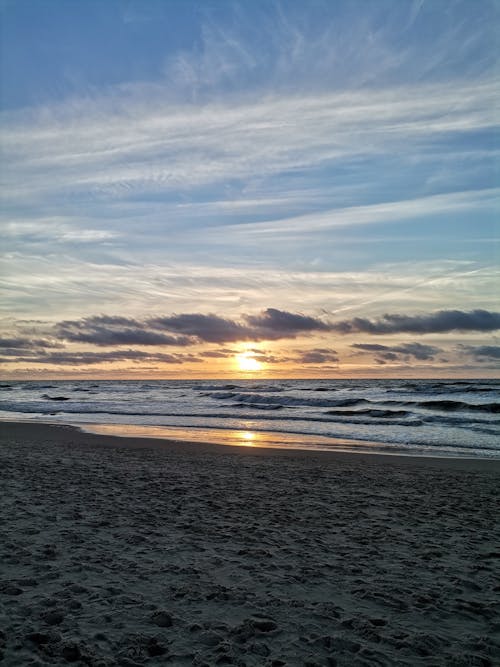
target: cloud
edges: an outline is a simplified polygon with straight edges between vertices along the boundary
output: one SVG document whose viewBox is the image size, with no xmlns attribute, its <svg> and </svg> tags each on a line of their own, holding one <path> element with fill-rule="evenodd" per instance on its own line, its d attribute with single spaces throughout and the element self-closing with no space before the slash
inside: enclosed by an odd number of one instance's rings
<svg viewBox="0 0 500 667">
<path fill-rule="evenodd" d="M 155 318 L 148 321 L 150 325 L 156 328 L 162 328 L 189 336 L 194 336 L 202 341 L 214 343 L 221 343 L 250 340 L 251 338 L 251 332 L 244 326 L 232 320 L 223 318 L 216 315 L 207 315 L 196 313 L 183 314 L 166 317 Z"/>
<path fill-rule="evenodd" d="M 74 243 L 97 243 L 114 239 L 119 236 L 119 232 L 102 229 L 93 229 L 88 227 L 89 222 L 84 219 L 67 220 L 55 217 L 51 218 L 40 217 L 34 220 L 28 221 L 21 220 L 4 222 L 2 226 L 2 233 L 4 238 L 24 244 L 29 243 L 33 244 Z"/>
<path fill-rule="evenodd" d="M 359 206 L 337 207 L 328 210 L 291 217 L 234 225 L 220 229 L 219 234 L 227 234 L 228 229 L 239 235 L 268 235 L 285 238 L 291 234 L 298 235 L 309 235 L 313 232 L 326 231 L 333 229 L 413 220 L 417 218 L 425 219 L 431 216 L 450 214 L 468 211 L 496 210 L 499 204 L 500 188 L 485 188 L 425 196 L 420 197 Z"/>
<path fill-rule="evenodd" d="M 255 314 L 246 314 L 236 318 L 214 314 L 184 313 L 143 319 L 103 314 L 75 320 L 64 320 L 54 324 L 43 322 L 17 322 L 18 332 L 0 337 L 0 350 L 5 363 L 23 362 L 32 365 L 90 366 L 99 364 L 125 362 L 148 364 L 176 364 L 201 362 L 210 359 L 222 359 L 241 354 L 241 350 L 226 346 L 227 343 L 273 341 L 310 337 L 314 334 L 329 338 L 363 333 L 374 335 L 403 333 L 426 334 L 447 333 L 455 331 L 475 331 L 486 332 L 500 328 L 500 313 L 477 309 L 469 312 L 450 310 L 418 315 L 386 314 L 378 318 L 357 318 L 336 322 L 306 314 L 273 308 L 267 308 Z M 393 345 L 366 342 L 351 344 L 352 350 L 373 355 L 374 362 L 381 365 L 391 362 L 432 361 L 443 349 L 417 342 L 399 343 Z M 263 364 L 298 364 L 327 369 L 339 363 L 339 354 L 332 347 L 314 347 L 306 350 L 297 350 L 293 353 L 268 351 L 255 348 L 246 351 Z M 461 349 L 479 361 L 499 358 L 499 348 L 493 345 L 473 346 L 462 345 Z M 83 350 L 62 350 L 66 343 L 115 348 L 102 352 Z M 196 349 L 196 354 L 167 353 L 160 348 L 166 346 L 191 347 Z M 161 349 L 154 351 L 122 348 L 132 345 Z M 202 350 L 205 343 L 220 345 L 218 349 Z"/>
<path fill-rule="evenodd" d="M 378 360 L 389 361 L 394 361 L 400 358 L 408 359 L 410 357 L 420 360 L 432 360 L 436 354 L 443 350 L 434 346 L 422 344 L 415 342 L 413 343 L 408 343 L 392 346 L 388 346 L 380 344 L 352 344 L 351 347 L 366 352 L 375 352 Z"/>
<path fill-rule="evenodd" d="M 485 267 L 473 262 L 443 259 L 438 265 L 429 261 L 385 263 L 368 269 L 332 270 L 331 265 L 319 266 L 320 270 L 306 262 L 292 270 L 285 268 L 280 260 L 274 265 L 251 264 L 251 259 L 240 264 L 222 261 L 213 266 L 206 264 L 194 264 L 192 255 L 186 262 L 178 257 L 167 263 L 141 262 L 84 261 L 64 254 L 37 256 L 23 252 L 9 254 L 2 258 L 2 292 L 0 296 L 0 312 L 21 318 L 33 319 L 72 320 L 96 313 L 125 313 L 142 319 L 144 313 L 163 314 L 167 303 L 171 312 L 197 312 L 201 304 L 215 312 L 224 304 L 225 316 L 235 319 L 243 309 L 249 313 L 256 313 L 265 304 L 279 304 L 281 309 L 293 312 L 319 313 L 326 308 L 335 319 L 346 318 L 346 311 L 371 317 L 383 312 L 417 312 L 425 302 L 432 303 L 435 309 L 448 307 L 450 292 L 465 311 L 477 307 L 479 293 L 482 308 L 495 310 L 498 300 L 499 271 L 494 266 Z"/>
<path fill-rule="evenodd" d="M 198 362 L 202 361 L 197 356 L 193 355 L 178 354 L 148 353 L 142 351 L 129 349 L 130 350 L 118 350 L 106 352 L 60 352 L 41 354 L 37 356 L 20 357 L 16 359 L 2 359 L 3 362 L 22 362 L 31 364 L 58 365 L 91 365 L 105 363 L 110 363 L 124 361 L 177 364 Z"/>
<path fill-rule="evenodd" d="M 294 335 L 300 332 L 325 331 L 329 329 L 328 325 L 318 319 L 308 316 L 283 311 L 273 308 L 268 308 L 257 316 L 245 316 L 250 325 L 258 329 L 284 335 Z"/>
<path fill-rule="evenodd" d="M 55 330 L 57 336 L 65 341 L 90 343 L 99 346 L 124 345 L 137 345 L 154 346 L 161 345 L 184 346 L 193 344 L 193 340 L 185 336 L 173 336 L 149 330 L 144 323 L 130 318 L 116 317 L 101 315 L 74 321 L 64 321 L 56 325 Z"/>
<path fill-rule="evenodd" d="M 239 352 L 237 350 L 227 349 L 220 349 L 216 350 L 210 350 L 199 353 L 199 357 L 210 358 L 222 358 L 235 357 L 233 356 Z"/>
<path fill-rule="evenodd" d="M 497 91 L 494 80 L 455 83 L 381 89 L 275 94 L 250 100 L 229 98 L 217 103 L 177 105 L 166 99 L 164 86 L 128 86 L 126 93 L 115 90 L 91 99 L 73 100 L 55 107 L 6 116 L 2 133 L 9 170 L 5 173 L 3 191 L 8 200 L 19 204 L 56 195 L 67 201 L 83 198 L 87 201 L 129 199 L 134 194 L 176 193 L 238 179 L 265 178 L 296 169 L 321 168 L 324 164 L 408 150 L 412 145 L 420 156 L 435 151 L 432 141 L 424 146 L 421 139 L 492 128 L 498 122 L 494 113 Z"/>
<path fill-rule="evenodd" d="M 311 364 L 322 364 L 330 362 L 338 362 L 339 360 L 336 350 L 325 348 L 316 348 L 302 352 L 295 360 L 300 363 Z"/>
<path fill-rule="evenodd" d="M 253 350 L 249 356 L 259 362 L 269 364 L 277 364 L 289 362 L 291 360 L 290 357 L 281 356 L 264 351 L 257 350 Z"/>
<path fill-rule="evenodd" d="M 195 336 L 201 341 L 221 344 L 229 342 L 244 341 L 276 340 L 284 338 L 293 338 L 300 334 L 316 331 L 328 331 L 328 325 L 318 319 L 300 314 L 280 310 L 273 308 L 269 308 L 257 315 L 246 315 L 241 322 L 211 314 L 208 315 L 197 313 L 175 315 L 170 317 L 159 317 L 148 321 L 149 325 L 190 336 Z"/>
<path fill-rule="evenodd" d="M 453 331 L 481 331 L 486 332 L 500 329 L 500 313 L 478 309 L 470 312 L 455 310 L 443 310 L 433 313 L 422 315 L 385 314 L 379 320 L 371 320 L 359 317 L 331 324 L 331 329 L 343 334 L 358 333 L 367 333 L 376 335 L 398 333 L 411 333 L 426 334 L 447 333 Z"/>
<path fill-rule="evenodd" d="M 385 314 L 377 321 L 359 317 L 334 323 L 310 316 L 272 308 L 268 308 L 257 315 L 245 315 L 241 321 L 224 318 L 214 314 L 208 315 L 194 313 L 155 318 L 147 322 L 150 326 L 196 338 L 201 341 L 221 344 L 229 342 L 246 341 L 276 340 L 310 334 L 316 332 L 336 332 L 344 334 L 360 333 L 385 334 L 407 332 L 423 334 L 432 333 L 445 333 L 453 331 L 490 331 L 500 328 L 500 313 L 478 310 L 466 312 L 456 310 L 442 311 L 424 315 Z M 415 343 L 413 349 L 408 345 L 405 350 L 401 349 L 395 351 L 421 358 L 419 354 L 425 355 L 427 350 L 432 348 Z"/>
<path fill-rule="evenodd" d="M 484 358 L 495 359 L 500 359 L 500 346 L 490 345 L 485 345 L 481 346 L 464 346 L 464 349 L 475 357 L 480 359 Z"/>
<path fill-rule="evenodd" d="M 27 349 L 36 350 L 43 348 L 60 348 L 64 347 L 62 344 L 55 340 L 43 338 L 36 338 L 36 339 L 21 337 L 2 337 L 0 340 L 0 349 L 27 350 Z"/>
</svg>

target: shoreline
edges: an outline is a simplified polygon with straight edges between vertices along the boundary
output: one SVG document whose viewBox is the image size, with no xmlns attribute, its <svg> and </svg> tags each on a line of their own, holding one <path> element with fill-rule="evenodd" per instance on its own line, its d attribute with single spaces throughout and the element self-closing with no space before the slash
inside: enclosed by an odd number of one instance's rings
<svg viewBox="0 0 500 667">
<path fill-rule="evenodd" d="M 2 421 L 0 423 L 0 438 L 9 437 L 10 433 L 17 432 L 28 438 L 41 435 L 45 438 L 52 438 L 56 443 L 66 442 L 68 431 L 72 434 L 71 440 L 76 445 L 98 447 L 102 446 L 131 449 L 167 450 L 179 454 L 225 454 L 237 456 L 290 457 L 333 462 L 340 460 L 357 462 L 364 461 L 390 465 L 395 464 L 418 467 L 429 466 L 448 467 L 452 469 L 495 471 L 500 472 L 500 459 L 495 459 L 472 457 L 428 456 L 386 453 L 382 452 L 289 448 L 223 444 L 203 440 L 175 439 L 160 437 L 146 437 L 111 434 L 103 434 L 92 431 L 88 424 L 75 425 L 49 422 L 19 421 Z M 190 428 L 186 427 L 181 430 L 188 435 Z"/>
<path fill-rule="evenodd" d="M 498 443 L 499 423 L 494 414 L 499 404 L 495 403 L 496 387 L 479 385 L 451 386 L 436 380 L 407 385 L 401 380 L 370 384 L 351 381 L 302 383 L 293 381 L 258 384 L 228 384 L 220 380 L 200 384 L 196 381 L 172 381 L 156 384 L 108 382 L 101 386 L 82 379 L 81 384 L 68 382 L 43 385 L 44 393 L 31 383 L 16 389 L 4 402 L 5 411 L 0 419 L 11 422 L 69 424 L 86 431 L 119 437 L 147 438 L 205 443 L 311 451 L 316 450 L 419 459 L 500 461 Z"/>
</svg>

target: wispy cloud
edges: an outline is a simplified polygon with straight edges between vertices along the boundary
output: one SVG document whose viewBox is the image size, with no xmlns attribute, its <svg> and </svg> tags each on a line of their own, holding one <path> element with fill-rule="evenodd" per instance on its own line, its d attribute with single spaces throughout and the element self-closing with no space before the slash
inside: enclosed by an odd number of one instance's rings
<svg viewBox="0 0 500 667">
<path fill-rule="evenodd" d="M 333 12 L 331 3 L 320 0 L 312 0 L 305 9 L 301 3 L 231 4 L 229 20 L 221 24 L 220 15 L 213 7 L 206 6 L 201 34 L 196 50 L 179 53 L 167 61 L 167 72 L 185 94 L 194 99 L 204 99 L 206 95 L 222 89 L 232 92 L 260 87 L 285 90 L 300 87 L 307 89 L 357 87 L 390 82 L 428 79 L 445 80 L 458 68 L 464 75 L 479 77 L 492 66 L 495 57 L 484 45 L 485 40 L 494 38 L 495 6 L 488 0 L 483 1 L 481 13 L 460 1 L 450 0 L 444 13 L 440 5 L 432 2 L 376 3 L 368 5 L 364 2 L 337 3 Z M 462 20 L 450 21 L 449 15 L 460 16 Z"/>
<path fill-rule="evenodd" d="M 252 234 L 280 236 L 284 237 L 293 234 L 309 235 L 314 232 L 342 227 L 349 227 L 380 223 L 387 223 L 411 220 L 448 213 L 457 213 L 461 211 L 483 210 L 496 211 L 500 203 L 500 187 L 490 189 L 458 192 L 420 197 L 416 199 L 392 201 L 364 206 L 355 206 L 344 208 L 337 208 L 317 213 L 272 221 L 255 222 L 244 226 L 243 230 L 238 226 L 237 232 L 244 234 Z M 225 227 L 224 234 L 229 231 Z"/>
<path fill-rule="evenodd" d="M 70 218 L 69 220 L 40 217 L 35 220 L 7 220 L 1 225 L 5 243 L 16 247 L 20 244 L 41 244 L 46 245 L 54 243 L 67 244 L 77 244 L 86 243 L 91 244 L 104 242 L 119 237 L 118 231 L 103 229 L 94 229 L 84 226 L 88 224 L 85 220 Z"/>
<path fill-rule="evenodd" d="M 422 138 L 454 132 L 468 132 L 495 127 L 498 121 L 495 110 L 498 100 L 498 88 L 494 82 L 478 82 L 459 89 L 454 85 L 425 85 L 409 88 L 270 98 L 259 101 L 178 107 L 162 100 L 160 91 L 152 89 L 147 100 L 117 103 L 113 97 L 101 96 L 90 102 L 82 102 L 6 120 L 3 130 L 3 146 L 10 169 L 4 176 L 4 195 L 15 200 L 21 197 L 62 192 L 67 195 L 121 197 L 132 194 L 133 190 L 150 192 L 183 189 L 223 182 L 229 178 L 245 178 L 318 165 L 337 160 L 398 150 L 408 151 L 412 143 L 422 154 L 431 148 L 418 144 Z"/>
<path fill-rule="evenodd" d="M 402 312 L 452 307 L 472 310 L 478 306 L 478 294 L 482 308 L 494 310 L 498 302 L 499 271 L 494 267 L 482 267 L 470 262 L 421 262 L 386 264 L 367 270 L 333 270 L 329 267 L 312 266 L 296 271 L 275 267 L 252 265 L 251 260 L 241 265 L 208 266 L 178 261 L 161 265 L 113 261 L 105 257 L 101 263 L 83 261 L 82 257 L 66 256 L 52 252 L 44 257 L 12 253 L 3 258 L 0 306 L 5 318 L 4 330 L 11 318 L 36 318 L 55 321 L 80 319 L 98 312 L 116 316 L 124 313 L 133 318 L 144 319 L 149 313 L 163 312 L 166 303 L 173 312 L 196 312 L 202 302 L 213 312 L 222 312 L 234 320 L 243 312 L 256 312 L 266 303 L 279 303 L 284 311 L 299 312 L 307 307 L 307 312 L 337 320 L 346 312 L 367 317 L 379 315 L 381 311 Z"/>
</svg>

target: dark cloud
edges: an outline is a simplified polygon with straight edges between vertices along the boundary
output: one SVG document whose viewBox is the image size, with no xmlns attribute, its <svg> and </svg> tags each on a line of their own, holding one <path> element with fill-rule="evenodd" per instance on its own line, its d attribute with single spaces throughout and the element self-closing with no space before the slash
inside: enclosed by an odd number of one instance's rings
<svg viewBox="0 0 500 667">
<path fill-rule="evenodd" d="M 234 356 L 238 352 L 232 349 L 222 348 L 223 349 L 210 350 L 200 353 L 200 356 L 206 358 L 225 358 Z"/>
<path fill-rule="evenodd" d="M 40 354 L 37 356 L 22 356 L 15 359 L 3 361 L 13 361 L 29 363 L 63 365 L 89 365 L 122 361 L 137 361 L 156 362 L 178 364 L 189 362 L 200 362 L 200 358 L 194 355 L 186 354 L 169 354 L 155 353 L 151 354 L 143 351 L 128 349 L 130 350 L 120 350 L 105 352 L 59 352 Z"/>
<path fill-rule="evenodd" d="M 212 314 L 208 315 L 195 313 L 156 318 L 149 321 L 150 326 L 198 338 L 201 341 L 220 344 L 241 341 L 275 340 L 285 338 L 293 338 L 300 333 L 328 330 L 328 325 L 315 318 L 280 310 L 269 308 L 258 315 L 245 317 L 243 322 L 239 322 Z"/>
<path fill-rule="evenodd" d="M 388 362 L 389 361 L 397 361 L 399 358 L 398 354 L 393 352 L 383 352 L 385 353 L 380 353 L 375 359 L 376 363 L 380 364 L 384 364 Z"/>
<path fill-rule="evenodd" d="M 264 363 L 271 364 L 284 363 L 290 361 L 290 358 L 286 357 L 279 356 L 266 352 L 257 351 L 251 355 L 255 359 L 259 362 Z"/>
<path fill-rule="evenodd" d="M 434 346 L 415 343 L 408 343 L 392 346 L 388 346 L 380 344 L 354 344 L 350 347 L 367 352 L 372 352 L 376 353 L 377 360 L 390 361 L 394 361 L 401 357 L 404 358 L 413 357 L 419 360 L 432 360 L 436 354 L 443 351 Z"/>
<path fill-rule="evenodd" d="M 465 349 L 476 358 L 483 358 L 500 359 L 500 346 L 488 345 L 482 346 L 467 346 Z"/>
<path fill-rule="evenodd" d="M 245 317 L 239 321 L 213 314 L 191 313 L 157 317 L 145 320 L 118 316 L 98 315 L 75 320 L 61 321 L 50 328 L 51 333 L 60 341 L 75 343 L 84 343 L 100 347 L 123 346 L 172 346 L 185 347 L 204 342 L 222 345 L 229 343 L 295 338 L 300 333 L 328 330 L 328 326 L 320 320 L 300 314 L 270 308 L 257 315 Z M 22 354 L 27 355 L 29 349 L 35 350 L 45 347 L 65 347 L 61 342 L 51 342 L 47 339 L 32 339 L 18 336 L 4 339 L 3 349 L 19 349 Z M 204 353 L 206 357 L 223 357 L 235 352 L 211 351 Z"/>
<path fill-rule="evenodd" d="M 336 350 L 325 348 L 315 348 L 302 352 L 295 360 L 300 363 L 311 364 L 321 364 L 335 362 L 339 361 Z"/>
<path fill-rule="evenodd" d="M 14 348 L 0 348 L 0 353 L 6 357 L 18 357 L 19 355 L 30 356 L 36 356 L 44 350 L 36 349 L 31 350 L 27 348 L 26 349 Z"/>
<path fill-rule="evenodd" d="M 293 337 L 296 333 L 318 331 L 327 331 L 330 326 L 319 319 L 272 308 L 268 308 L 259 315 L 245 317 L 246 321 L 254 328 L 262 331 L 261 336 L 265 336 L 265 331 L 278 333 L 285 337 Z"/>
<path fill-rule="evenodd" d="M 67 341 L 88 343 L 99 346 L 124 345 L 133 345 L 156 346 L 160 345 L 185 346 L 193 344 L 193 340 L 185 336 L 174 336 L 150 330 L 144 323 L 136 320 L 122 317 L 96 316 L 74 321 L 64 321 L 55 326 L 57 336 Z"/>
<path fill-rule="evenodd" d="M 202 341 L 213 343 L 222 343 L 251 340 L 251 333 L 248 328 L 232 320 L 223 318 L 216 315 L 208 315 L 193 313 L 191 314 L 183 314 L 166 317 L 154 318 L 148 322 L 151 326 L 186 335 L 195 337 Z"/>
<path fill-rule="evenodd" d="M 423 315 L 386 314 L 376 319 L 359 318 L 333 323 L 311 316 L 272 308 L 268 308 L 255 315 L 247 315 L 237 320 L 213 314 L 187 313 L 143 319 L 103 315 L 63 321 L 54 325 L 34 326 L 38 323 L 30 323 L 30 332 L 20 326 L 16 334 L 9 333 L 0 339 L 0 349 L 6 359 L 17 357 L 32 363 L 69 364 L 93 364 L 105 361 L 142 360 L 154 363 L 181 363 L 189 358 L 173 354 L 153 355 L 146 351 L 118 350 L 103 353 L 79 352 L 48 352 L 64 348 L 64 342 L 79 343 L 101 347 L 164 346 L 187 347 L 202 343 L 210 343 L 223 346 L 238 342 L 252 342 L 292 339 L 314 333 L 351 334 L 361 333 L 378 335 L 408 332 L 415 334 L 444 333 L 452 331 L 491 331 L 500 328 L 500 313 L 481 310 L 466 312 L 455 310 L 445 310 Z M 400 360 L 431 360 L 440 350 L 434 346 L 411 343 L 390 346 L 365 343 L 352 346 L 361 351 L 372 352 L 377 363 Z M 293 361 L 298 363 L 323 365 L 338 362 L 337 353 L 330 348 L 316 348 L 298 352 L 296 357 L 279 357 L 255 350 L 255 358 L 266 363 Z M 189 359 L 198 361 L 202 358 L 223 358 L 238 353 L 226 346 L 215 350 L 209 350 Z M 496 358 L 495 346 L 483 346 L 470 353 L 477 359 Z"/>
<path fill-rule="evenodd" d="M 22 337 L 4 337 L 0 339 L 0 348 L 3 354 L 5 349 L 20 350 L 29 350 L 27 349 L 35 350 L 43 348 L 52 348 L 56 349 L 64 347 L 60 342 L 48 339 L 35 338 L 37 339 Z"/>
<path fill-rule="evenodd" d="M 500 313 L 477 309 L 470 312 L 466 312 L 455 310 L 444 310 L 429 314 L 413 316 L 397 314 L 386 314 L 376 321 L 363 318 L 355 318 L 332 324 L 331 329 L 343 334 L 352 333 L 384 334 L 399 333 L 417 333 L 421 334 L 434 333 L 444 333 L 454 331 L 492 331 L 500 328 Z"/>
</svg>

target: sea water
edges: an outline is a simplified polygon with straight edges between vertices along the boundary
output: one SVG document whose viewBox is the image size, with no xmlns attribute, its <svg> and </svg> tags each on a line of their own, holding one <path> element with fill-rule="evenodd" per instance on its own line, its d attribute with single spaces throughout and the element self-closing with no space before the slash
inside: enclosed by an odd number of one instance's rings
<svg viewBox="0 0 500 667">
<path fill-rule="evenodd" d="M 272 447 L 333 449 L 433 456 L 500 458 L 500 380 L 240 380 L 236 381 L 174 380 L 148 381 L 21 381 L 0 383 L 0 419 L 40 421 L 92 426 L 101 424 L 111 431 L 156 436 L 160 435 L 192 440 L 209 440 L 226 444 L 258 444 Z"/>
</svg>

